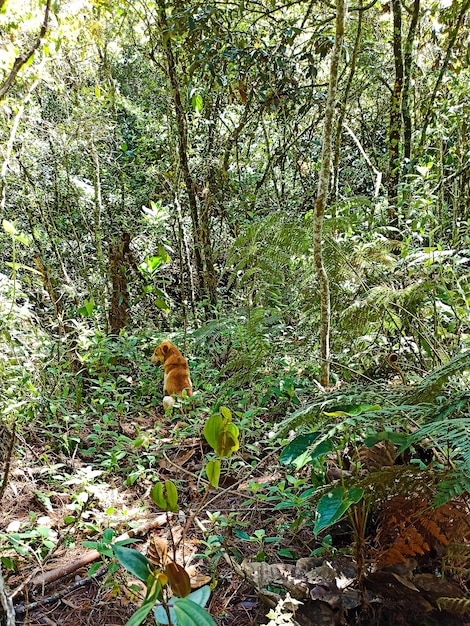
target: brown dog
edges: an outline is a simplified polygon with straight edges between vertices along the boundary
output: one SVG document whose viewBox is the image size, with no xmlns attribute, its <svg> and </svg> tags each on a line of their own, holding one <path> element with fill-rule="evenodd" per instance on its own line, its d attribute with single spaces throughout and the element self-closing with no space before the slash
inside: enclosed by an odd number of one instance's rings
<svg viewBox="0 0 470 626">
<path fill-rule="evenodd" d="M 152 363 L 156 364 L 163 363 L 164 371 L 164 380 L 163 391 L 165 396 L 176 394 L 181 396 L 184 390 L 188 396 L 192 396 L 192 384 L 189 373 L 188 363 L 176 346 L 169 341 L 165 341 L 157 346 L 151 358 Z"/>
</svg>

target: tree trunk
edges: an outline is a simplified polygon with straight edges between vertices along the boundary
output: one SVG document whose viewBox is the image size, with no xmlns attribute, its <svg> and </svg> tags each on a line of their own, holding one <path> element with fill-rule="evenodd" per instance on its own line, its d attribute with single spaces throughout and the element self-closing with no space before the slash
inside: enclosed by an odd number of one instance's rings
<svg viewBox="0 0 470 626">
<path fill-rule="evenodd" d="M 179 159 L 188 199 L 193 230 L 195 262 L 199 283 L 205 293 L 208 302 L 213 303 L 213 295 L 210 284 L 214 273 L 211 255 L 207 256 L 207 249 L 210 245 L 209 232 L 209 218 L 205 209 L 200 216 L 198 208 L 196 185 L 191 175 L 187 153 L 188 140 L 186 118 L 179 88 L 175 60 L 170 39 L 167 34 L 169 30 L 165 5 L 165 0 L 158 0 L 159 8 L 161 34 L 167 65 L 168 76 L 171 88 L 178 132 L 178 149 Z M 205 308 L 207 319 L 208 315 L 207 307 Z"/>
<path fill-rule="evenodd" d="M 129 270 L 132 256 L 130 249 L 130 243 L 131 239 L 129 233 L 123 231 L 119 240 L 115 241 L 110 245 L 109 254 L 109 271 L 112 284 L 111 298 L 109 314 L 109 324 L 111 334 L 118 335 L 125 326 L 127 322 L 129 313 L 129 302 L 128 279 Z"/>
<path fill-rule="evenodd" d="M 329 344 L 330 340 L 330 326 L 331 308 L 329 282 L 323 260 L 323 222 L 330 179 L 330 171 L 332 151 L 332 131 L 338 79 L 338 70 L 344 34 L 344 26 L 347 9 L 346 0 L 336 0 L 337 7 L 335 40 L 331 59 L 329 85 L 324 122 L 320 173 L 317 194 L 314 205 L 314 217 L 313 246 L 314 262 L 318 278 L 320 291 L 320 349 L 321 371 L 321 384 L 325 387 L 329 386 L 330 358 Z"/>
<path fill-rule="evenodd" d="M 23 66 L 25 65 L 40 46 L 42 41 L 46 34 L 50 15 L 50 9 L 52 0 L 46 0 L 46 3 L 43 22 L 38 36 L 29 50 L 19 55 L 15 60 L 12 68 L 9 74 L 0 87 L 0 100 L 3 98 L 11 87 L 15 80 L 17 75 Z M 0 4 L 0 8 L 4 5 L 2 4 Z"/>
<path fill-rule="evenodd" d="M 345 118 L 350 90 L 355 73 L 362 34 L 363 10 L 360 10 L 358 20 L 356 35 L 353 51 L 351 58 L 349 74 L 340 109 L 336 131 L 333 164 L 333 187 L 335 198 L 333 219 L 336 219 L 336 203 L 338 202 L 339 188 L 339 166 L 343 128 L 343 123 Z M 362 6 L 362 0 L 360 0 L 359 5 Z"/>
<path fill-rule="evenodd" d="M 400 180 L 401 161 L 400 160 L 400 152 L 402 132 L 402 97 L 404 74 L 403 65 L 401 0 L 391 0 L 393 15 L 393 48 L 395 71 L 395 80 L 392 93 L 390 117 L 389 138 L 389 161 L 388 192 L 388 220 L 390 225 L 394 226 L 398 226 L 398 188 Z"/>
<path fill-rule="evenodd" d="M 412 134 L 412 124 L 409 99 L 410 95 L 410 89 L 412 70 L 413 46 L 418 22 L 420 6 L 420 0 L 414 0 L 412 14 L 404 52 L 404 81 L 402 97 L 402 111 L 404 131 L 404 152 L 403 154 L 405 161 L 410 161 L 412 152 L 411 144 Z"/>
<path fill-rule="evenodd" d="M 428 100 L 428 105 L 422 126 L 420 144 L 423 148 L 428 125 L 430 121 L 438 91 L 441 83 L 450 61 L 452 50 L 463 22 L 466 14 L 470 8 L 470 0 L 463 0 L 461 8 L 453 30 L 449 33 L 448 43 L 446 53 L 444 60 L 440 65 L 440 71 L 431 96 Z"/>
</svg>

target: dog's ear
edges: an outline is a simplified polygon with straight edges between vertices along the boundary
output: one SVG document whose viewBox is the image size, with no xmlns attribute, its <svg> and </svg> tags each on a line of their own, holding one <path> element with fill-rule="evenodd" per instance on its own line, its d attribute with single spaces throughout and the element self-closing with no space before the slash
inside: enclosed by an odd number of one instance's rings
<svg viewBox="0 0 470 626">
<path fill-rule="evenodd" d="M 163 355 L 165 355 L 169 352 L 170 346 L 168 344 L 164 343 L 161 347 L 161 351 Z"/>
</svg>

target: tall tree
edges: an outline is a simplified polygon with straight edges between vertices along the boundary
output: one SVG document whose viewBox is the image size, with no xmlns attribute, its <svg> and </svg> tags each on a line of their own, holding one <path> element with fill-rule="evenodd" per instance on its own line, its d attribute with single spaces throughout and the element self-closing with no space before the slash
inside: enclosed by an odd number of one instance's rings
<svg viewBox="0 0 470 626">
<path fill-rule="evenodd" d="M 337 0 L 336 9 L 335 40 L 331 57 L 328 93 L 324 118 L 321 159 L 321 166 L 317 193 L 314 204 L 314 212 L 313 247 L 314 261 L 320 288 L 320 348 L 321 370 L 321 384 L 325 387 L 329 386 L 330 368 L 330 340 L 331 308 L 329 280 L 325 267 L 323 257 L 323 223 L 329 187 L 332 151 L 333 121 L 336 99 L 338 79 L 338 70 L 344 34 L 344 28 L 347 9 L 346 0 Z"/>
<path fill-rule="evenodd" d="M 200 285 L 207 300 L 214 307 L 216 303 L 216 292 L 214 288 L 214 270 L 212 260 L 209 233 L 207 202 L 202 211 L 199 210 L 196 183 L 191 174 L 188 157 L 188 143 L 187 122 L 177 74 L 176 61 L 171 40 L 166 8 L 165 0 L 158 0 L 161 37 L 162 44 L 166 60 L 166 67 L 171 88 L 178 133 L 178 148 L 179 160 L 188 199 L 193 230 L 195 261 Z"/>
<path fill-rule="evenodd" d="M 398 188 L 400 177 L 401 164 L 400 157 L 400 152 L 402 128 L 402 96 L 404 77 L 404 72 L 402 42 L 402 19 L 401 0 L 392 0 L 391 2 L 393 17 L 393 53 L 395 72 L 395 77 L 391 100 L 390 113 L 389 138 L 389 155 L 388 192 L 388 217 L 390 225 L 394 226 L 398 226 Z"/>
</svg>

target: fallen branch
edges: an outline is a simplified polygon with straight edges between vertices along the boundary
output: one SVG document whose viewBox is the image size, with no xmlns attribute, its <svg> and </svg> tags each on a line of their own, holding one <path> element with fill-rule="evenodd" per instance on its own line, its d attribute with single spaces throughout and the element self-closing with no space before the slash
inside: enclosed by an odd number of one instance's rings
<svg viewBox="0 0 470 626">
<path fill-rule="evenodd" d="M 27 586 L 29 590 L 39 586 L 45 586 L 60 579 L 93 562 L 101 556 L 97 550 L 91 550 L 77 560 L 42 573 L 35 577 L 26 581 L 11 594 L 10 598 L 14 598 L 19 593 Z M 165 525 L 169 514 L 164 513 L 152 520 L 119 536 L 115 541 L 122 541 L 131 538 L 142 536 L 148 533 L 151 529 Z"/>
<path fill-rule="evenodd" d="M 25 613 L 26 611 L 30 612 L 42 606 L 56 601 L 67 595 L 76 589 L 85 586 L 94 580 L 103 576 L 109 569 L 105 566 L 97 571 L 93 576 L 81 579 L 72 583 L 71 585 L 47 597 L 31 603 L 23 603 L 16 606 L 15 607 L 16 616 Z"/>
</svg>

